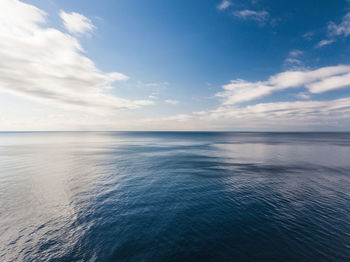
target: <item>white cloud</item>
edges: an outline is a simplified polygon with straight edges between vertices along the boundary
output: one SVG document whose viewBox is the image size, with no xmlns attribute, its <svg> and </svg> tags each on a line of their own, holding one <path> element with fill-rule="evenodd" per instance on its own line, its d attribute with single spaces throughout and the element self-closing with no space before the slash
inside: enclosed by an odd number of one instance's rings
<svg viewBox="0 0 350 262">
<path fill-rule="evenodd" d="M 350 13 L 349 11 L 342 19 L 341 23 L 337 24 L 333 22 L 329 22 L 327 27 L 328 31 L 328 37 L 332 39 L 328 39 L 322 40 L 314 47 L 319 48 L 320 48 L 324 46 L 330 45 L 336 41 L 335 37 L 338 36 L 348 37 L 350 34 Z"/>
<path fill-rule="evenodd" d="M 291 88 L 303 87 L 312 93 L 320 93 L 332 90 L 348 87 L 350 86 L 350 66 L 344 65 L 339 65 L 337 66 L 325 67 L 314 70 L 296 71 L 287 71 L 272 76 L 266 81 L 249 82 L 241 79 L 233 80 L 228 84 L 223 86 L 224 91 L 217 94 L 218 97 L 223 97 L 223 105 L 230 105 L 253 100 L 266 96 L 276 91 Z"/>
<path fill-rule="evenodd" d="M 54 104 L 64 107 L 70 107 L 93 110 L 129 109 L 152 103 L 144 100 L 132 101 L 116 97 L 110 93 L 113 81 L 121 81 L 129 78 L 121 73 L 103 73 L 95 65 L 93 61 L 84 55 L 84 51 L 77 39 L 56 29 L 43 26 L 46 14 L 41 10 L 31 5 L 15 0 L 2 0 L 0 12 L 0 91 L 32 99 L 49 104 Z"/>
<path fill-rule="evenodd" d="M 275 91 L 275 87 L 270 85 L 266 82 L 250 82 L 240 79 L 233 80 L 228 84 L 223 86 L 224 92 L 217 93 L 216 96 L 224 98 L 224 104 L 234 104 L 248 101 L 256 99 L 267 95 Z"/>
<path fill-rule="evenodd" d="M 334 36 L 338 36 L 342 35 L 346 37 L 350 35 L 350 13 L 348 13 L 342 18 L 342 22 L 339 24 L 335 24 L 334 22 L 330 22 L 328 25 L 328 30 L 330 35 Z"/>
<path fill-rule="evenodd" d="M 314 35 L 314 32 L 308 32 L 302 35 L 302 37 L 306 40 L 311 41 Z"/>
<path fill-rule="evenodd" d="M 146 83 L 145 85 L 148 87 L 162 87 L 167 86 L 170 84 L 167 82 L 156 82 L 152 83 Z"/>
<path fill-rule="evenodd" d="M 296 58 L 289 58 L 285 59 L 285 64 L 290 65 L 301 65 L 302 63 L 302 61 Z"/>
<path fill-rule="evenodd" d="M 178 130 L 275 130 L 294 130 L 298 131 L 303 130 L 339 130 L 350 127 L 350 97 L 327 101 L 304 101 L 284 102 L 262 103 L 241 107 L 229 105 L 222 105 L 213 110 L 194 112 L 191 114 L 182 114 L 142 119 L 141 123 L 147 123 L 153 130 L 157 129 Z"/>
<path fill-rule="evenodd" d="M 256 118 L 277 120 L 278 119 L 294 119 L 307 121 L 311 119 L 322 120 L 326 117 L 333 118 L 348 118 L 350 113 L 350 98 L 344 98 L 328 101 L 303 101 L 285 102 L 263 103 L 240 108 L 231 106 L 227 107 L 224 106 L 208 113 L 213 117 L 222 117 L 251 119 Z"/>
<path fill-rule="evenodd" d="M 67 13 L 61 10 L 60 15 L 60 16 L 63 21 L 64 27 L 71 33 L 77 35 L 81 35 L 86 34 L 92 31 L 96 27 L 90 22 L 92 21 L 83 15 L 75 12 Z"/>
<path fill-rule="evenodd" d="M 233 14 L 234 16 L 243 20 L 253 20 L 263 24 L 264 23 L 268 20 L 270 15 L 269 14 L 267 11 L 257 11 L 251 10 L 245 9 L 247 10 L 235 11 Z"/>
<path fill-rule="evenodd" d="M 138 81 L 137 84 L 139 87 L 165 87 L 169 85 L 169 82 L 146 82 Z"/>
<path fill-rule="evenodd" d="M 348 87 L 350 86 L 350 74 L 348 71 L 348 73 L 337 75 L 333 75 L 308 84 L 307 87 L 311 93 L 321 93 L 332 90 Z"/>
<path fill-rule="evenodd" d="M 290 51 L 287 58 L 284 61 L 284 66 L 285 66 L 290 69 L 295 69 L 295 70 L 303 67 L 303 62 L 298 58 L 304 54 L 304 52 L 300 50 L 296 49 L 291 51 Z"/>
<path fill-rule="evenodd" d="M 223 0 L 217 7 L 219 10 L 223 10 L 226 9 L 232 5 L 232 4 L 231 2 L 227 0 Z"/>
<path fill-rule="evenodd" d="M 175 100 L 173 100 L 169 99 L 164 101 L 169 104 L 175 105 L 179 103 L 179 101 Z"/>
<path fill-rule="evenodd" d="M 328 39 L 330 40 L 321 40 L 316 46 L 316 48 L 320 48 L 327 45 L 330 45 L 336 41 L 332 39 Z"/>
<path fill-rule="evenodd" d="M 292 57 L 298 57 L 304 54 L 304 52 L 300 50 L 296 49 L 297 50 L 293 50 L 289 52 L 289 56 Z"/>
<path fill-rule="evenodd" d="M 327 89 L 323 88 L 318 88 L 323 85 L 323 82 L 334 78 L 334 77 L 338 78 L 343 81 L 344 86 L 350 85 L 348 78 L 350 71 L 350 66 L 346 65 L 340 65 L 336 66 L 324 67 L 314 70 L 296 71 L 289 71 L 278 74 L 273 76 L 269 78 L 269 83 L 278 89 L 282 89 L 294 87 L 304 87 L 308 89 L 312 93 L 321 93 L 327 91 L 341 88 L 341 86 L 337 85 L 330 84 Z"/>
</svg>

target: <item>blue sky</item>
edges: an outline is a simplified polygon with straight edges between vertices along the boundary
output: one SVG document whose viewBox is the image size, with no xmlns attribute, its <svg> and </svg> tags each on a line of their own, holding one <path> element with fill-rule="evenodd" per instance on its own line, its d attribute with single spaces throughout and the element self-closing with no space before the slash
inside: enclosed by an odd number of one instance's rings
<svg viewBox="0 0 350 262">
<path fill-rule="evenodd" d="M 140 0 L 118 1 L 30 1 L 4 0 L 0 26 L 2 44 L 0 54 L 0 130 L 265 130 L 350 131 L 350 2 L 345 0 L 329 1 L 271 1 L 263 0 L 241 1 L 190 1 L 186 0 L 170 1 L 144 1 Z"/>
</svg>

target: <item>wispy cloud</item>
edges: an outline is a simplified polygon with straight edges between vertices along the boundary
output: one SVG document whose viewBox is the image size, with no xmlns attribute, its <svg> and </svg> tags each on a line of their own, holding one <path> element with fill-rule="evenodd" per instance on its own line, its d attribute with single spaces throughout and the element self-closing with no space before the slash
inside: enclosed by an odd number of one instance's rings
<svg viewBox="0 0 350 262">
<path fill-rule="evenodd" d="M 224 10 L 231 6 L 232 4 L 231 2 L 227 0 L 223 0 L 217 7 L 218 10 Z"/>
<path fill-rule="evenodd" d="M 166 102 L 166 103 L 174 105 L 178 104 L 180 102 L 177 100 L 173 100 L 169 99 L 164 101 Z"/>
<path fill-rule="evenodd" d="M 315 119 L 320 122 L 326 118 L 340 118 L 340 119 L 349 117 L 350 111 L 350 98 L 343 98 L 329 101 L 306 101 L 284 102 L 262 103 L 241 108 L 229 106 L 222 106 L 215 110 L 209 112 L 209 115 L 216 118 L 220 117 L 239 118 L 251 119 L 255 118 L 275 120 L 281 119 L 300 120 L 307 121 L 311 119 Z"/>
<path fill-rule="evenodd" d="M 291 51 L 290 51 L 287 58 L 286 58 L 284 62 L 284 66 L 285 66 L 288 68 L 296 69 L 302 67 L 303 63 L 303 62 L 298 58 L 304 54 L 304 52 L 300 50 L 296 49 Z"/>
<path fill-rule="evenodd" d="M 95 27 L 92 23 L 90 19 L 89 19 L 83 15 L 75 12 L 67 13 L 63 11 L 60 11 L 60 16 L 63 21 L 64 26 L 68 31 L 69 32 L 76 35 L 82 35 L 87 34 L 93 30 L 95 29 Z"/>
<path fill-rule="evenodd" d="M 257 99 L 271 94 L 274 92 L 285 89 L 290 88 L 305 87 L 310 93 L 320 93 L 342 88 L 349 87 L 350 85 L 350 66 L 344 65 L 339 65 L 337 66 L 325 67 L 314 70 L 296 71 L 287 71 L 272 76 L 266 81 L 249 82 L 241 79 L 233 80 L 228 84 L 223 86 L 224 92 L 217 93 L 217 96 L 223 98 L 223 105 L 232 105 Z"/>
<path fill-rule="evenodd" d="M 302 61 L 296 58 L 293 58 L 289 57 L 285 59 L 284 64 L 289 67 L 298 66 L 302 65 Z"/>
<path fill-rule="evenodd" d="M 310 41 L 311 41 L 314 35 L 314 32 L 308 32 L 304 34 L 303 33 L 302 37 L 307 40 Z"/>
<path fill-rule="evenodd" d="M 129 79 L 125 75 L 117 72 L 107 73 L 101 72 L 95 65 L 93 61 L 84 55 L 84 51 L 79 42 L 75 37 L 53 28 L 44 27 L 46 14 L 41 10 L 32 5 L 13 0 L 3 0 L 1 4 L 0 15 L 0 91 L 36 100 L 45 103 L 54 104 L 64 107 L 72 107 L 86 110 L 90 109 L 94 111 L 99 110 L 126 109 L 136 108 L 142 105 L 148 105 L 153 101 L 143 100 L 133 101 L 117 97 L 109 93 L 114 81 L 123 81 Z M 72 32 L 85 32 L 94 26 L 71 27 Z"/>
<path fill-rule="evenodd" d="M 320 48 L 324 46 L 330 45 L 336 41 L 333 39 L 329 39 L 327 40 L 321 40 L 316 46 L 316 48 Z"/>
<path fill-rule="evenodd" d="M 340 36 L 342 35 L 346 37 L 350 35 L 350 13 L 348 13 L 342 18 L 342 22 L 339 24 L 333 23 L 335 22 L 330 22 L 328 25 L 328 31 L 331 36 Z"/>
<path fill-rule="evenodd" d="M 137 84 L 138 86 L 143 87 L 165 87 L 169 85 L 169 82 L 146 82 L 138 81 Z"/>
<path fill-rule="evenodd" d="M 304 52 L 300 50 L 296 49 L 289 52 L 289 54 L 290 57 L 298 57 L 304 54 Z"/>
<path fill-rule="evenodd" d="M 251 20 L 261 23 L 259 24 L 263 24 L 266 23 L 270 16 L 270 14 L 266 11 L 257 11 L 251 10 L 245 9 L 247 10 L 234 11 L 233 14 L 235 17 L 244 20 Z"/>
<path fill-rule="evenodd" d="M 345 126 L 350 127 L 350 97 L 326 101 L 303 101 L 262 103 L 241 107 L 234 105 L 222 105 L 213 110 L 194 112 L 191 114 L 182 114 L 144 119 L 142 122 L 146 122 L 157 128 L 166 128 L 172 130 L 186 129 L 187 130 L 216 130 L 214 129 L 223 130 L 288 130 L 315 130 L 315 127 L 323 128 L 332 126 L 332 130 Z M 309 99 L 306 96 L 302 99 Z"/>
</svg>

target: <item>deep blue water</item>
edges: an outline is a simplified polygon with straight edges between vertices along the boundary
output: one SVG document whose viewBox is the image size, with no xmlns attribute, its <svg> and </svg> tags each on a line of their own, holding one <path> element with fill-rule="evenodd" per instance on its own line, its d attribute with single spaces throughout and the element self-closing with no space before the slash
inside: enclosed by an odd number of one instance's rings
<svg viewBox="0 0 350 262">
<path fill-rule="evenodd" d="M 169 132 L 62 132 L 58 133 L 0 133 L 0 261 L 350 261 L 350 133 L 191 133 Z"/>
</svg>

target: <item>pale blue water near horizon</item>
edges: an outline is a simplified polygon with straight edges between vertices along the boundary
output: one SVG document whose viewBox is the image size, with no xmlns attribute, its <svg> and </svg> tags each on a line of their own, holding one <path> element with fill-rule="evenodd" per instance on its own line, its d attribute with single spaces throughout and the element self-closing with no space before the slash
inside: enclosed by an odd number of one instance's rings
<svg viewBox="0 0 350 262">
<path fill-rule="evenodd" d="M 209 132 L 43 132 L 15 133 L 7 132 L 0 135 L 0 261 L 350 261 L 350 133 L 259 133 Z"/>
</svg>

